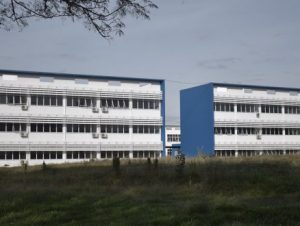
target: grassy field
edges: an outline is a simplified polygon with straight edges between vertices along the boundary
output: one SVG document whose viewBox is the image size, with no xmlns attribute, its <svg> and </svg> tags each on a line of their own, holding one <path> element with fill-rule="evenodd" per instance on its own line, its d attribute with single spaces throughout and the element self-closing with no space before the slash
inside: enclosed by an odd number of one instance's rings
<svg viewBox="0 0 300 226">
<path fill-rule="evenodd" d="M 41 166 L 29 167 L 26 173 L 23 168 L 0 168 L 0 225 L 133 225 L 256 225 L 300 225 L 300 156 L 290 156 L 288 157 L 261 157 L 242 159 L 233 158 L 223 159 L 188 159 L 183 172 L 176 171 L 174 161 L 168 160 L 159 160 L 157 168 L 153 163 L 149 165 L 147 161 L 129 162 L 121 162 L 119 174 L 114 171 L 110 161 L 52 166 L 47 166 L 43 170 Z"/>
</svg>

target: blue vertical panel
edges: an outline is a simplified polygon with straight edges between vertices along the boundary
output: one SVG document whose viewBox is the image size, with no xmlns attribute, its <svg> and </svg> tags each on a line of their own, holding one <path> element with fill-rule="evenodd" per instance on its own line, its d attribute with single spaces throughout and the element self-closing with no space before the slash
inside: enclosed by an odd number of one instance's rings
<svg viewBox="0 0 300 226">
<path fill-rule="evenodd" d="M 161 107 L 162 126 L 161 133 L 161 137 L 163 144 L 162 158 L 163 157 L 167 156 L 166 155 L 165 150 L 166 143 L 165 145 L 165 131 L 166 133 L 165 126 L 165 81 L 163 81 L 165 80 L 161 81 L 162 100 Z"/>
<path fill-rule="evenodd" d="M 183 152 L 186 156 L 191 157 L 197 156 L 200 151 L 208 155 L 214 155 L 214 115 L 213 92 L 213 83 L 208 84 L 183 90 L 180 91 L 180 110 L 181 132 L 181 148 Z"/>
</svg>

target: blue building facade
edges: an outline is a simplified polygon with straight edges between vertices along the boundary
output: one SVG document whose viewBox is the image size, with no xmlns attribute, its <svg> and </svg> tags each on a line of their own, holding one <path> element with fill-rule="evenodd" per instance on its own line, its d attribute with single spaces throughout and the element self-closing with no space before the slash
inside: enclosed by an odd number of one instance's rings
<svg viewBox="0 0 300 226">
<path fill-rule="evenodd" d="M 219 83 L 210 83 L 182 90 L 180 94 L 181 147 L 181 151 L 188 157 L 193 157 L 200 154 L 222 156 L 242 156 L 265 155 L 275 154 L 279 155 L 300 153 L 300 89 L 295 88 L 262 86 Z"/>
</svg>

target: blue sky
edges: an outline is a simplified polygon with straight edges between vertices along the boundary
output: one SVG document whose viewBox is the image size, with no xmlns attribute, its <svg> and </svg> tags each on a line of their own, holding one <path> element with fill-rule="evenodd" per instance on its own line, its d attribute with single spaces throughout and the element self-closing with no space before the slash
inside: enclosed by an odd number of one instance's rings
<svg viewBox="0 0 300 226">
<path fill-rule="evenodd" d="M 102 40 L 96 33 L 88 31 L 81 23 L 75 23 L 57 20 L 33 22 L 20 32 L 16 30 L 8 32 L 0 30 L 0 69 L 9 69 L 94 74 L 157 78 L 163 78 L 167 80 L 167 123 L 174 123 L 179 122 L 179 90 L 185 88 L 209 82 L 223 82 L 300 87 L 300 0 L 159 0 L 153 0 L 160 8 L 152 12 L 150 21 L 138 20 L 131 18 L 126 19 L 127 26 L 124 37 L 116 37 L 111 41 Z"/>
</svg>

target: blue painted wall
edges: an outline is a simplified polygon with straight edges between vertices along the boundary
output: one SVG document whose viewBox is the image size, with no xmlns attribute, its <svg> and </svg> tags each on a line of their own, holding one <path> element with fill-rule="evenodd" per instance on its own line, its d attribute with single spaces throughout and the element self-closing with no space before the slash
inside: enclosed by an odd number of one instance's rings
<svg viewBox="0 0 300 226">
<path fill-rule="evenodd" d="M 184 154 L 188 157 L 193 157 L 198 155 L 200 149 L 202 151 L 208 155 L 214 155 L 214 115 L 213 92 L 213 82 L 208 84 L 183 90 L 180 91 L 180 110 L 181 132 L 181 148 Z"/>
</svg>

